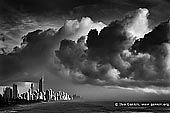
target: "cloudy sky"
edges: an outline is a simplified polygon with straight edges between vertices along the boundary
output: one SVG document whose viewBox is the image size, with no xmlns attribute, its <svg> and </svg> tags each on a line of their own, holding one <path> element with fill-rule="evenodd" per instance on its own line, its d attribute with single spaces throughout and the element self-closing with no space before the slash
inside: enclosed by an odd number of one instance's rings
<svg viewBox="0 0 170 113">
<path fill-rule="evenodd" d="M 168 20 L 170 19 L 170 2 L 167 0 L 49 0 L 0 0 L 0 86 L 7 86 L 15 83 L 19 84 L 20 92 L 29 87 L 29 82 L 33 82 L 36 84 L 42 74 L 45 76 L 45 88 L 53 88 L 55 91 L 62 90 L 66 91 L 72 94 L 76 93 L 87 99 L 102 100 L 121 100 L 168 99 L 170 94 L 170 41 L 169 37 L 170 32 L 169 28 L 170 24 Z"/>
</svg>

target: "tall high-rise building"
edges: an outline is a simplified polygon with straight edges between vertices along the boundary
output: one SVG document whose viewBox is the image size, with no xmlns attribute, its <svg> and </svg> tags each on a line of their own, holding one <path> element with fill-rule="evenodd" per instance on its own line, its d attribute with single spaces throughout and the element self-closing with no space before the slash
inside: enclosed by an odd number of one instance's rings
<svg viewBox="0 0 170 113">
<path fill-rule="evenodd" d="M 18 93 L 17 86 L 16 84 L 13 84 L 13 99 L 16 99 L 18 97 Z"/>
<path fill-rule="evenodd" d="M 31 94 L 33 94 L 34 88 L 34 84 L 32 82 L 31 84 Z"/>
<path fill-rule="evenodd" d="M 2 101 L 3 97 L 0 93 L 0 103 Z"/>
<path fill-rule="evenodd" d="M 39 81 L 39 92 L 43 92 L 44 90 L 44 78 L 43 75 Z"/>
<path fill-rule="evenodd" d="M 29 88 L 28 93 L 28 100 L 31 100 L 31 88 Z"/>
<path fill-rule="evenodd" d="M 48 90 L 46 90 L 45 96 L 45 100 L 48 101 L 50 100 L 50 91 Z"/>
</svg>

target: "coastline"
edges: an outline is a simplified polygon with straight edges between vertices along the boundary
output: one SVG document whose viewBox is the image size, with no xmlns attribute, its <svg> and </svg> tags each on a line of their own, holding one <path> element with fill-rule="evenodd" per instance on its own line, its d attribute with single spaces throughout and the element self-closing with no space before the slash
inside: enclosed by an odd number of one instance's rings
<svg viewBox="0 0 170 113">
<path fill-rule="evenodd" d="M 110 101 L 105 102 L 101 102 L 97 101 L 96 102 L 88 101 L 83 101 L 75 100 L 73 101 L 57 101 L 41 102 L 26 104 L 19 104 L 15 106 L 11 107 L 3 108 L 5 109 L 0 110 L 0 113 L 15 113 L 13 112 L 22 113 L 48 113 L 52 112 L 57 113 L 65 112 L 68 113 L 74 113 L 87 112 L 91 113 L 92 112 L 114 112 L 112 113 L 121 112 L 131 112 L 129 111 L 138 112 L 150 112 L 161 111 L 159 112 L 166 111 L 170 112 L 169 108 L 162 108 L 164 109 L 159 108 L 141 107 L 116 107 L 112 104 L 115 103 Z"/>
<path fill-rule="evenodd" d="M 22 107 L 32 105 L 41 104 L 41 102 L 27 102 L 25 103 L 15 103 L 4 107 L 0 107 L 0 112 L 6 110 L 10 110 L 10 109 L 22 106 L 24 106 Z"/>
<path fill-rule="evenodd" d="M 51 101 L 45 102 L 45 101 L 31 102 L 24 103 L 20 104 L 22 103 L 18 104 L 13 104 L 9 106 L 4 107 L 0 107 L 0 113 L 5 111 L 9 111 L 7 112 L 12 111 L 15 109 L 15 110 L 18 109 L 16 110 L 22 109 L 26 109 L 24 108 L 31 109 L 29 108 L 34 107 L 38 105 L 45 104 L 61 103 L 78 102 L 86 102 L 82 100 L 72 100 L 68 101 L 62 100 L 58 100 L 60 101 Z"/>
</svg>

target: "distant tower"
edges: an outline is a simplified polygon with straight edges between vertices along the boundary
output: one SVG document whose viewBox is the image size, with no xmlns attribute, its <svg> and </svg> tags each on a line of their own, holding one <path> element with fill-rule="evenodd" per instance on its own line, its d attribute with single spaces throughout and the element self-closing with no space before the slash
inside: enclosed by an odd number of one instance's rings
<svg viewBox="0 0 170 113">
<path fill-rule="evenodd" d="M 18 95 L 17 85 L 15 84 L 13 84 L 13 99 L 16 99 Z"/>
<path fill-rule="evenodd" d="M 31 100 L 31 88 L 29 88 L 28 93 L 28 99 L 26 100 Z"/>
<path fill-rule="evenodd" d="M 39 81 L 39 92 L 43 92 L 44 90 L 44 77 L 43 75 Z"/>
<path fill-rule="evenodd" d="M 34 90 L 34 85 L 35 84 L 31 83 L 31 94 L 33 94 Z"/>
<path fill-rule="evenodd" d="M 48 90 L 47 89 L 45 95 L 46 101 L 49 101 L 50 99 L 50 91 Z"/>
</svg>

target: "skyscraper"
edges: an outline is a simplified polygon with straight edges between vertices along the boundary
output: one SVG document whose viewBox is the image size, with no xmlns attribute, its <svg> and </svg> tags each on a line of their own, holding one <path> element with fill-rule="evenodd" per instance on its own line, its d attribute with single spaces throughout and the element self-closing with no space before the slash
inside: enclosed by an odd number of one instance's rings
<svg viewBox="0 0 170 113">
<path fill-rule="evenodd" d="M 13 84 L 13 99 L 16 99 L 18 95 L 17 85 L 15 84 Z"/>
<path fill-rule="evenodd" d="M 39 81 L 39 92 L 43 92 L 44 90 L 44 78 L 43 75 Z"/>
<path fill-rule="evenodd" d="M 31 94 L 33 94 L 34 88 L 34 84 L 32 82 L 31 84 Z"/>
</svg>

